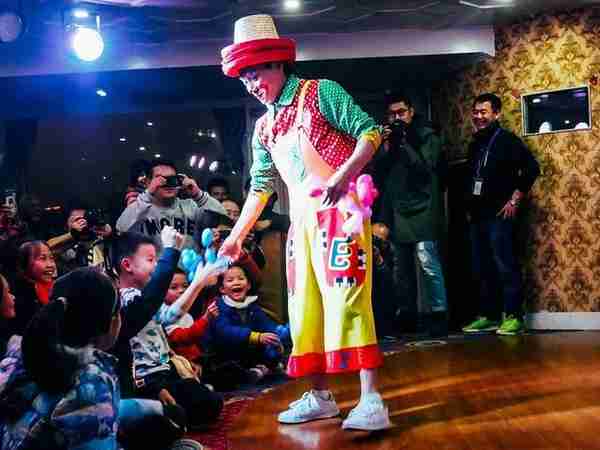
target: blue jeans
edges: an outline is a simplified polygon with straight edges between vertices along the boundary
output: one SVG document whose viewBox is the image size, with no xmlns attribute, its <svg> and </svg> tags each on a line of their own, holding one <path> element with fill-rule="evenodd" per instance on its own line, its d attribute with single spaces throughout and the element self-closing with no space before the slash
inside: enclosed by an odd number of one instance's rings
<svg viewBox="0 0 600 450">
<path fill-rule="evenodd" d="M 417 294 L 416 285 L 416 279 L 414 269 L 414 256 L 416 252 L 420 274 L 423 281 L 423 297 L 432 312 L 443 312 L 447 310 L 447 303 L 445 283 L 438 247 L 437 241 L 423 241 L 412 244 L 402 244 L 397 246 L 399 254 L 398 283 L 398 289 L 408 297 L 410 304 L 403 308 L 409 311 L 416 311 L 416 298 Z"/>
<path fill-rule="evenodd" d="M 472 273 L 478 290 L 480 305 L 480 314 L 491 320 L 499 320 L 502 312 L 521 318 L 522 314 L 521 279 L 520 267 L 514 252 L 514 221 L 510 219 L 493 218 L 479 220 L 470 224 L 470 231 L 472 262 Z M 494 293 L 500 293 L 501 299 L 496 297 Z"/>
</svg>

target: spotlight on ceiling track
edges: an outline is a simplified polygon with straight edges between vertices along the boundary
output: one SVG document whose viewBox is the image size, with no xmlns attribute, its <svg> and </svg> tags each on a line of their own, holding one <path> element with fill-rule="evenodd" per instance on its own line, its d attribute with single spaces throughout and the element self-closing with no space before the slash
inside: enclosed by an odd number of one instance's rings
<svg viewBox="0 0 600 450">
<path fill-rule="evenodd" d="M 301 4 L 300 0 L 285 0 L 283 4 L 285 9 L 291 11 L 296 11 L 300 8 Z"/>
<path fill-rule="evenodd" d="M 81 9 L 75 9 L 69 14 L 63 14 L 63 19 L 68 47 L 79 60 L 87 62 L 92 62 L 98 59 L 103 53 L 105 46 L 103 38 L 100 32 L 100 16 Z"/>
<path fill-rule="evenodd" d="M 16 41 L 23 34 L 25 27 L 23 15 L 20 11 L 22 7 L 19 7 L 19 11 L 8 10 L 4 10 L 0 6 L 0 43 L 10 43 Z"/>
</svg>

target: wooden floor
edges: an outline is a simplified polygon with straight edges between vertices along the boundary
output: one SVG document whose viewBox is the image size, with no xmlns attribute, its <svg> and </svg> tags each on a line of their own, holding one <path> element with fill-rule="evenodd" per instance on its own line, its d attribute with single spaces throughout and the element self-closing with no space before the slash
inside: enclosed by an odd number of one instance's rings
<svg viewBox="0 0 600 450">
<path fill-rule="evenodd" d="M 385 365 L 380 372 L 380 384 L 383 396 L 389 407 L 394 427 L 384 432 L 371 433 L 342 431 L 340 417 L 301 425 L 279 425 L 276 420 L 276 414 L 309 387 L 305 380 L 290 382 L 265 394 L 252 403 L 233 426 L 229 434 L 232 450 L 354 449 L 359 450 L 426 449 L 430 450 L 493 449 L 600 449 L 600 332 L 571 332 L 550 334 L 502 337 L 491 336 L 426 348 L 403 347 L 399 353 L 386 356 Z M 344 417 L 354 405 L 358 394 L 357 376 L 345 375 L 335 379 L 332 388 Z"/>
</svg>

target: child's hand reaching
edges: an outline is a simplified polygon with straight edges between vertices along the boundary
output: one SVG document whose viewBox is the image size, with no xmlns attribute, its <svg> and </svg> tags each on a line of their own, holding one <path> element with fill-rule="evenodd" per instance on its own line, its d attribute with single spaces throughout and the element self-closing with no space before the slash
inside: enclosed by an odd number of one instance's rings
<svg viewBox="0 0 600 450">
<path fill-rule="evenodd" d="M 260 333 L 259 340 L 259 342 L 263 345 L 277 345 L 275 346 L 281 345 L 278 335 L 274 333 Z"/>
<path fill-rule="evenodd" d="M 194 278 L 194 282 L 204 282 L 205 285 L 211 285 L 215 284 L 215 278 L 226 271 L 228 267 L 227 264 L 223 264 L 221 260 L 218 260 L 213 263 L 209 263 L 205 265 L 199 264 L 197 266 Z"/>
<path fill-rule="evenodd" d="M 219 316 L 219 309 L 217 303 L 213 301 L 208 307 L 203 317 L 208 321 L 209 321 Z"/>
<path fill-rule="evenodd" d="M 165 226 L 161 232 L 161 241 L 165 249 L 169 247 L 174 248 L 178 250 L 182 249 L 184 241 L 184 236 L 177 232 L 173 227 L 169 226 Z"/>
</svg>

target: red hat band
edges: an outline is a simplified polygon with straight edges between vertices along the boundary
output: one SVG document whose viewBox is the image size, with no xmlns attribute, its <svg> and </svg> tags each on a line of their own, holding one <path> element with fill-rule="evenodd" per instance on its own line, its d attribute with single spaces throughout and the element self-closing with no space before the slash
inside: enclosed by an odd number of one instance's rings
<svg viewBox="0 0 600 450">
<path fill-rule="evenodd" d="M 270 38 L 268 39 L 257 39 L 230 45 L 226 47 L 221 51 L 222 57 L 222 67 L 224 74 L 230 77 L 238 77 L 242 69 L 270 62 L 276 62 L 280 61 L 289 62 L 294 62 L 296 58 L 296 48 L 295 43 L 292 39 L 286 38 Z"/>
</svg>

